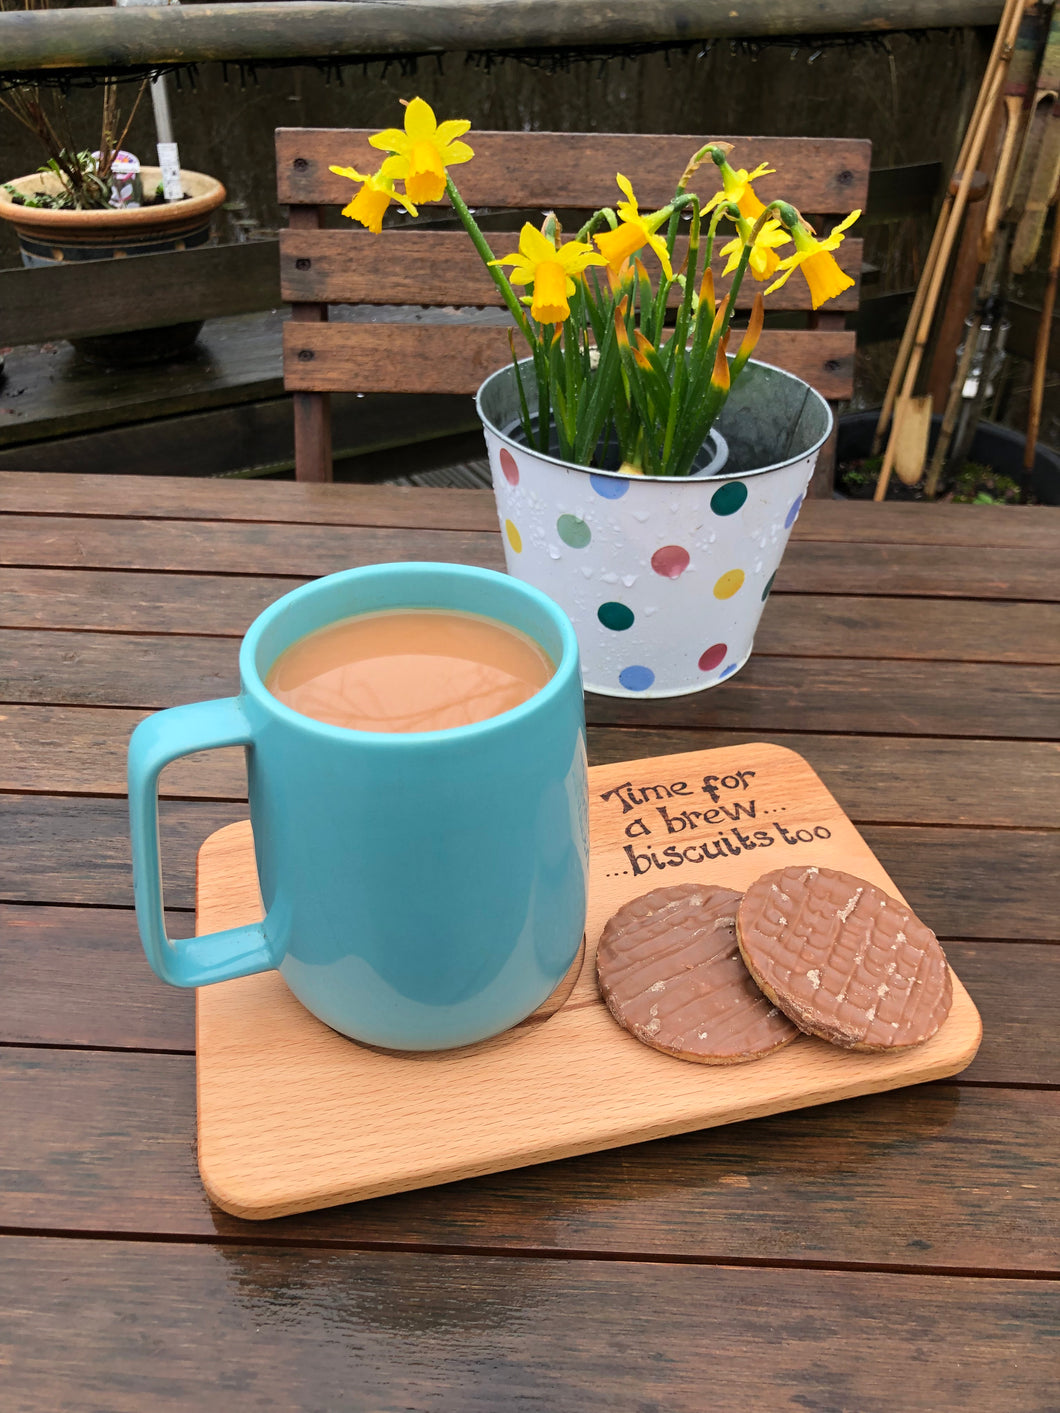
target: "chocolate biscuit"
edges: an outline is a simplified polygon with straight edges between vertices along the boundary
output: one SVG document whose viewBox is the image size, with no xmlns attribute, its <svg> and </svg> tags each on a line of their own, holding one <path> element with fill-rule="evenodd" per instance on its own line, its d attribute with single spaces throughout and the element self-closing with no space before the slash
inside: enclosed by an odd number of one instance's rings
<svg viewBox="0 0 1060 1413">
<path fill-rule="evenodd" d="M 647 1045 L 676 1057 L 704 1064 L 724 1065 L 755 1059 L 792 1042 L 800 1033 L 754 985 L 739 955 L 735 933 L 735 917 L 741 894 L 730 889 L 697 883 L 658 888 L 619 908 L 604 927 L 597 954 L 598 980 L 603 997 L 617 1022 Z"/>
<path fill-rule="evenodd" d="M 846 1049 L 875 1052 L 905 1049 L 924 1042 L 938 1030 L 952 1005 L 952 983 L 945 957 L 935 935 L 906 906 L 860 878 L 824 867 L 793 866 L 763 875 L 747 890 L 737 913 L 737 936 L 744 961 L 758 986 L 801 1029 Z"/>
</svg>

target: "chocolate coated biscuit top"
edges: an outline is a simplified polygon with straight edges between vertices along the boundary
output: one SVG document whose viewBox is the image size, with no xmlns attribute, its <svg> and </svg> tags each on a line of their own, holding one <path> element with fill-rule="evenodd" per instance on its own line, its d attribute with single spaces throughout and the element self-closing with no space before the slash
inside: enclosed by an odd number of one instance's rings
<svg viewBox="0 0 1060 1413">
<path fill-rule="evenodd" d="M 710 1064 L 728 1064 L 756 1058 L 795 1040 L 799 1032 L 763 995 L 751 979 L 738 951 L 734 921 L 741 894 L 728 888 L 692 883 L 656 889 L 629 902 L 613 915 L 604 928 L 597 954 L 598 979 L 605 1001 L 617 1021 L 645 1044 L 684 1059 Z"/>
<path fill-rule="evenodd" d="M 921 1043 L 935 1033 L 950 1010 L 953 988 L 947 963 L 935 935 L 905 905 L 864 880 L 829 868 L 795 866 L 765 874 L 748 889 L 738 911 L 738 938 L 743 959 L 760 987 L 801 1029 L 848 1049 L 875 1051 L 902 1049 Z"/>
</svg>

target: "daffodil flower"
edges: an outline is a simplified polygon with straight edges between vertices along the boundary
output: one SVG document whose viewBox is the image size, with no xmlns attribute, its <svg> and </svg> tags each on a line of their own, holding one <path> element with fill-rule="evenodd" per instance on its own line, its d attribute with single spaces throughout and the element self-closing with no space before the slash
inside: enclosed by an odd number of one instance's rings
<svg viewBox="0 0 1060 1413">
<path fill-rule="evenodd" d="M 814 309 L 855 284 L 854 280 L 842 271 L 831 252 L 839 247 L 844 238 L 843 232 L 861 215 L 860 210 L 855 210 L 822 240 L 818 240 L 799 222 L 792 227 L 792 236 L 796 249 L 792 255 L 779 262 L 778 268 L 785 272 L 764 292 L 768 295 L 785 283 L 795 269 L 800 269 L 806 279 Z"/>
<path fill-rule="evenodd" d="M 626 261 L 646 244 L 658 257 L 668 281 L 674 277 L 665 240 L 656 233 L 669 218 L 672 209 L 668 207 L 651 215 L 642 216 L 630 182 L 622 174 L 617 174 L 616 180 L 627 199 L 618 203 L 616 210 L 620 223 L 617 228 L 594 236 L 594 240 L 613 274 L 617 275 Z"/>
<path fill-rule="evenodd" d="M 739 206 L 742 216 L 754 222 L 765 208 L 750 184 L 762 176 L 776 173 L 766 162 L 761 164 L 749 173 L 746 169 L 733 169 L 726 162 L 717 164 L 723 183 L 723 190 L 717 193 L 704 205 L 703 210 L 707 212 L 724 200 Z"/>
<path fill-rule="evenodd" d="M 780 264 L 780 258 L 776 253 L 776 248 L 785 244 L 792 238 L 779 220 L 769 219 L 763 225 L 755 239 L 749 255 L 748 267 L 753 277 L 760 282 L 770 279 Z M 730 276 L 738 265 L 745 246 L 749 243 L 751 234 L 751 222 L 741 220 L 739 234 L 720 250 L 720 255 L 729 257 L 722 273 Z"/>
<path fill-rule="evenodd" d="M 359 173 L 351 167 L 330 166 L 329 170 L 336 174 L 361 183 L 361 189 L 343 209 L 341 214 L 357 221 L 376 234 L 382 230 L 382 219 L 391 202 L 397 202 L 414 217 L 418 214 L 416 206 L 404 195 L 394 190 L 393 179 L 383 175 L 383 169 L 376 173 L 367 175 Z"/>
<path fill-rule="evenodd" d="M 370 145 L 393 154 L 383 163 L 381 171 L 387 178 L 404 180 L 406 192 L 415 203 L 439 201 L 446 192 L 446 172 L 448 167 L 469 161 L 474 154 L 470 146 L 457 140 L 472 126 L 467 120 L 448 120 L 438 125 L 432 107 L 418 96 L 406 104 L 404 129 L 389 128 L 369 138 Z"/>
<path fill-rule="evenodd" d="M 574 277 L 590 265 L 602 265 L 607 262 L 585 242 L 574 240 L 558 246 L 530 223 L 525 223 L 521 230 L 518 251 L 491 261 L 492 265 L 512 265 L 509 281 L 513 285 L 534 287 L 532 295 L 522 296 L 522 303 L 529 304 L 532 317 L 540 323 L 562 323 L 570 314 L 569 299 L 576 289 Z"/>
</svg>

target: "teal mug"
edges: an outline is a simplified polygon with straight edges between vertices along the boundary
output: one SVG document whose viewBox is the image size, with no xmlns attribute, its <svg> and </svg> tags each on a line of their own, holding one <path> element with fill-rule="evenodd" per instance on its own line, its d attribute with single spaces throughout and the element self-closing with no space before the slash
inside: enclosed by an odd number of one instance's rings
<svg viewBox="0 0 1060 1413">
<path fill-rule="evenodd" d="M 240 696 L 167 709 L 137 726 L 129 746 L 129 798 L 137 918 L 148 961 L 163 981 L 192 987 L 277 968 L 297 998 L 326 1024 L 356 1040 L 388 1048 L 426 1051 L 463 1045 L 501 1032 L 532 1013 L 561 981 L 577 955 L 585 924 L 588 866 L 587 776 L 583 698 L 576 636 L 564 612 L 540 592 L 504 574 L 452 564 L 377 565 L 331 575 L 301 587 L 272 604 L 253 623 L 240 647 Z M 512 710 L 468 726 L 417 733 L 366 732 L 329 725 L 295 712 L 271 695 L 264 683 L 278 656 L 306 634 L 359 613 L 427 607 L 484 615 L 532 637 L 556 666 L 544 688 Z M 257 869 L 266 912 L 265 921 L 187 940 L 171 940 L 165 932 L 158 838 L 157 782 L 164 765 L 193 751 L 244 745 Z"/>
</svg>

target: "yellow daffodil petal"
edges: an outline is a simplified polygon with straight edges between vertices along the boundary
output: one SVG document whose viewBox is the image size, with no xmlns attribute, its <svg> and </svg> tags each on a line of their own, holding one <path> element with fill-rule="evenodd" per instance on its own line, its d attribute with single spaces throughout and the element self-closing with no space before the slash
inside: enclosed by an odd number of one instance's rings
<svg viewBox="0 0 1060 1413">
<path fill-rule="evenodd" d="M 665 240 L 659 234 L 649 234 L 646 242 L 658 258 L 668 281 L 673 278 L 673 271 Z"/>
<path fill-rule="evenodd" d="M 382 226 L 382 219 L 391 201 L 399 202 L 413 217 L 418 214 L 416 207 L 406 195 L 394 191 L 392 179 L 385 174 L 385 163 L 378 173 L 367 175 L 358 173 L 352 168 L 332 168 L 336 173 L 362 183 L 361 189 L 343 209 L 342 214 L 360 223 L 374 233 L 380 233 Z"/>
<path fill-rule="evenodd" d="M 445 193 L 446 187 L 445 166 L 438 148 L 432 141 L 414 142 L 408 156 L 408 170 L 404 176 L 406 191 L 414 202 L 430 202 L 439 201 Z"/>
<path fill-rule="evenodd" d="M 608 262 L 602 254 L 595 252 L 590 244 L 577 241 L 570 241 L 560 247 L 557 254 L 564 268 L 569 275 L 581 274 L 588 265 L 603 266 Z"/>
<path fill-rule="evenodd" d="M 728 254 L 728 258 L 722 272 L 725 277 L 732 274 L 738 265 L 743 247 L 742 242 L 737 240 L 730 243 L 721 250 L 720 254 L 724 255 Z"/>
<path fill-rule="evenodd" d="M 369 137 L 368 141 L 371 146 L 378 149 L 394 153 L 400 153 L 406 150 L 408 145 L 408 139 L 406 133 L 400 129 L 394 128 L 389 128 Z"/>
<path fill-rule="evenodd" d="M 854 285 L 854 280 L 843 272 L 830 252 L 822 249 L 806 256 L 799 266 L 807 282 L 810 293 L 812 306 L 816 310 L 820 305 Z"/>
<path fill-rule="evenodd" d="M 559 259 L 542 260 L 536 267 L 531 315 L 540 323 L 562 323 L 570 313 L 567 287 L 569 283 L 573 293 L 573 282 L 569 280 Z"/>
<path fill-rule="evenodd" d="M 384 159 L 379 170 L 379 176 L 388 180 L 402 179 L 407 175 L 408 167 L 408 158 L 400 155 L 390 155 Z"/>
<path fill-rule="evenodd" d="M 471 146 L 456 140 L 470 129 L 470 121 L 453 119 L 438 124 L 431 106 L 419 98 L 413 98 L 406 107 L 404 131 L 394 128 L 385 129 L 369 138 L 370 145 L 392 153 L 383 169 L 389 177 L 404 179 L 409 196 L 415 201 L 438 201 L 444 195 L 446 187 L 446 171 L 449 166 L 469 161 L 474 155 Z"/>
<path fill-rule="evenodd" d="M 556 245 L 544 233 L 531 223 L 527 222 L 522 228 L 520 234 L 519 247 L 520 253 L 525 259 L 533 261 L 552 260 L 556 259 Z"/>
<path fill-rule="evenodd" d="M 534 285 L 533 294 L 530 300 L 532 317 L 543 323 L 560 323 L 569 316 L 569 299 L 576 289 L 573 276 L 581 273 L 588 264 L 604 264 L 604 257 L 598 254 L 585 242 L 571 241 L 557 248 L 553 241 L 529 222 L 521 230 L 518 250 L 489 262 L 495 265 L 511 265 L 508 282 L 517 286 Z"/>
<path fill-rule="evenodd" d="M 638 209 L 638 204 L 634 194 L 631 181 L 620 173 L 616 175 L 616 182 L 629 203 L 633 206 L 634 210 Z"/>
<path fill-rule="evenodd" d="M 784 267 L 784 262 L 781 262 L 779 268 L 783 269 L 783 274 L 776 280 L 766 288 L 763 295 L 768 296 L 781 287 L 786 283 L 795 267 L 794 266 Z"/>
<path fill-rule="evenodd" d="M 780 287 L 795 269 L 800 269 L 806 278 L 813 308 L 817 308 L 823 303 L 853 286 L 854 280 L 842 271 L 831 252 L 842 243 L 844 230 L 856 220 L 860 212 L 854 212 L 837 226 L 822 240 L 818 240 L 801 224 L 794 227 L 792 233 L 796 248 L 793 254 L 780 261 L 778 268 L 786 272 L 766 290 L 767 294 Z"/>
<path fill-rule="evenodd" d="M 771 278 L 781 261 L 773 248 L 785 244 L 790 238 L 788 233 L 778 220 L 768 220 L 757 235 L 748 262 L 748 267 L 756 280 L 762 281 Z M 722 274 L 729 275 L 736 269 L 745 246 L 745 237 L 750 234 L 748 229 L 721 248 L 720 254 L 729 258 Z"/>
<path fill-rule="evenodd" d="M 350 203 L 343 209 L 342 214 L 362 224 L 370 231 L 380 234 L 382 227 L 382 219 L 390 203 L 391 194 L 366 182 Z"/>
<path fill-rule="evenodd" d="M 615 230 L 602 232 L 593 238 L 596 245 L 605 258 L 610 269 L 617 274 L 625 262 L 646 243 L 647 233 L 641 225 L 624 221 Z"/>
<path fill-rule="evenodd" d="M 435 139 L 438 126 L 434 111 L 426 101 L 419 97 L 415 97 L 406 104 L 404 125 L 406 135 L 412 143 Z"/>
<path fill-rule="evenodd" d="M 748 182 L 744 188 L 736 203 L 742 215 L 753 221 L 759 217 L 765 209 L 765 206 L 757 196 Z"/>
<path fill-rule="evenodd" d="M 457 138 L 461 137 L 470 130 L 471 124 L 469 120 L 450 119 L 438 124 L 436 132 L 436 140 L 443 145 L 454 143 Z"/>
<path fill-rule="evenodd" d="M 457 165 L 470 161 L 474 156 L 474 151 L 468 144 L 457 141 L 450 143 L 443 147 L 442 153 L 446 166 Z"/>
<path fill-rule="evenodd" d="M 406 195 L 392 190 L 391 197 L 393 201 L 400 204 L 408 213 L 414 217 L 418 216 L 418 208 Z"/>
<path fill-rule="evenodd" d="M 779 259 L 774 250 L 756 245 L 752 250 L 749 259 L 749 265 L 753 278 L 761 282 L 770 279 L 778 267 Z"/>
<path fill-rule="evenodd" d="M 860 209 L 853 212 L 834 228 L 826 238 L 819 243 L 827 249 L 836 249 L 845 238 L 842 233 L 860 217 L 861 213 Z"/>
</svg>

